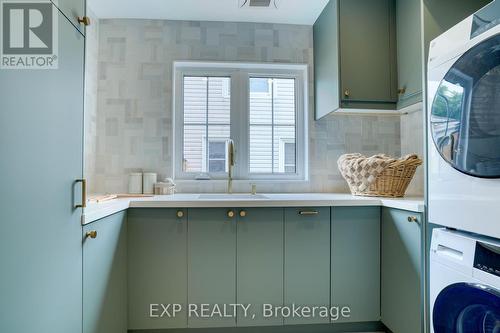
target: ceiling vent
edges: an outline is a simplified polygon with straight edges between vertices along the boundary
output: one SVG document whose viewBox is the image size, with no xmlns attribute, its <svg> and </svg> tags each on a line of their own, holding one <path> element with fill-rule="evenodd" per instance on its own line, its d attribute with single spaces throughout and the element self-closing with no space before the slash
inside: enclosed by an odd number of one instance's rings
<svg viewBox="0 0 500 333">
<path fill-rule="evenodd" d="M 249 0 L 249 6 L 252 7 L 269 7 L 271 4 L 271 0 Z"/>
<path fill-rule="evenodd" d="M 278 8 L 278 4 L 279 0 L 239 0 L 239 4 L 241 8 L 246 7 L 261 7 L 259 8 L 271 7 Z"/>
</svg>

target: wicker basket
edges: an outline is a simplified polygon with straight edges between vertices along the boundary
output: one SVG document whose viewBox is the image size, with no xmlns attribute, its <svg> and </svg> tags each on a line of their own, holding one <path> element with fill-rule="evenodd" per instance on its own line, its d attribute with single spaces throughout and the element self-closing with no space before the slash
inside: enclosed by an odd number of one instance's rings
<svg viewBox="0 0 500 333">
<path fill-rule="evenodd" d="M 362 191 L 358 191 L 355 187 L 350 184 L 348 179 L 346 178 L 353 195 L 364 196 L 389 197 L 403 197 L 416 171 L 417 167 L 422 164 L 422 160 L 415 155 L 412 155 L 405 158 L 394 161 L 387 165 L 384 169 L 366 189 Z M 344 175 L 342 170 L 339 171 Z"/>
</svg>

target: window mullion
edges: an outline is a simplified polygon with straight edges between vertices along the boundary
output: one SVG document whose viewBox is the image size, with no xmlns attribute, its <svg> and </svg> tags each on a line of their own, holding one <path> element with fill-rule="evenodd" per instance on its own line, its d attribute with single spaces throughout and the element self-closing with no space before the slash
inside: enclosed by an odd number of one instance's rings
<svg viewBox="0 0 500 333">
<path fill-rule="evenodd" d="M 235 143 L 236 149 L 236 163 L 234 171 L 235 178 L 240 179 L 247 179 L 248 154 L 248 141 L 247 137 L 248 129 L 247 130 L 248 118 L 247 98 L 248 92 L 246 81 L 248 77 L 247 73 L 243 71 L 236 71 L 233 77 L 234 83 L 234 92 L 232 92 L 231 123 L 231 136 Z"/>
</svg>

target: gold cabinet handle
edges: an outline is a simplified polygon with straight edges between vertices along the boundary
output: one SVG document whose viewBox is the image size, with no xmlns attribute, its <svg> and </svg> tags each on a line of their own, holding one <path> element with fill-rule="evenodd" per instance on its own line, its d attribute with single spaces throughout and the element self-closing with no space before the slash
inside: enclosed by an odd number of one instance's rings
<svg viewBox="0 0 500 333">
<path fill-rule="evenodd" d="M 406 93 L 406 87 L 402 87 L 404 88 L 399 88 L 397 91 L 399 95 L 402 95 Z"/>
<path fill-rule="evenodd" d="M 78 179 L 77 178 L 76 183 L 81 183 L 81 189 L 82 195 L 81 193 L 82 199 L 82 203 L 80 204 L 75 205 L 75 208 L 85 208 L 86 206 L 87 200 L 86 179 Z"/>
<path fill-rule="evenodd" d="M 231 210 L 227 212 L 227 216 L 230 218 L 233 218 L 235 215 L 234 211 Z"/>
<path fill-rule="evenodd" d="M 345 97 L 349 97 L 351 93 L 350 90 L 351 89 L 345 89 L 344 94 Z"/>
<path fill-rule="evenodd" d="M 415 216 L 408 216 L 407 220 L 409 221 L 407 222 L 414 223 L 418 223 L 418 218 Z"/>
<path fill-rule="evenodd" d="M 184 211 L 180 210 L 179 209 L 176 213 L 177 218 L 178 218 L 180 219 L 184 217 Z"/>
<path fill-rule="evenodd" d="M 299 215 L 306 216 L 317 215 L 320 213 L 317 211 L 313 211 L 314 210 L 310 211 L 299 211 Z"/>
<path fill-rule="evenodd" d="M 87 16 L 83 16 L 81 17 L 77 17 L 78 22 L 81 24 L 86 25 L 84 26 L 89 26 L 91 23 L 90 18 Z"/>
<path fill-rule="evenodd" d="M 239 213 L 239 216 L 242 217 L 246 217 L 247 213 L 245 210 L 241 210 Z"/>
<path fill-rule="evenodd" d="M 93 230 L 92 231 L 88 231 L 85 235 L 86 238 L 90 238 L 94 239 L 97 238 L 97 231 Z"/>
</svg>

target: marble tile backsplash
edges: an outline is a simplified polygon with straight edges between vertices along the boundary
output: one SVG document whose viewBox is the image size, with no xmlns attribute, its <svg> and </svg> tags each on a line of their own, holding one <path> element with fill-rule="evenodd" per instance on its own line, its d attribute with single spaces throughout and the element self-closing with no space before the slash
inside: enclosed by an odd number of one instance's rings
<svg viewBox="0 0 500 333">
<path fill-rule="evenodd" d="M 261 192 L 343 192 L 349 191 L 337 168 L 336 162 L 339 156 L 347 152 L 360 152 L 366 154 L 386 153 L 392 155 L 401 155 L 401 122 L 398 116 L 372 116 L 330 115 L 319 121 L 313 121 L 314 108 L 313 73 L 313 43 L 311 26 L 252 23 L 196 22 L 159 20 L 108 19 L 100 20 L 98 55 L 99 64 L 97 102 L 95 164 L 88 176 L 94 192 L 102 193 L 127 191 L 128 173 L 140 170 L 159 173 L 160 178 L 172 176 L 172 74 L 174 61 L 189 60 L 292 63 L 305 63 L 309 65 L 309 181 L 305 182 L 269 184 L 264 182 L 258 185 Z M 225 191 L 224 182 L 192 182 L 179 184 L 179 191 L 186 192 Z M 235 184 L 236 191 L 248 191 L 247 184 Z"/>
</svg>

